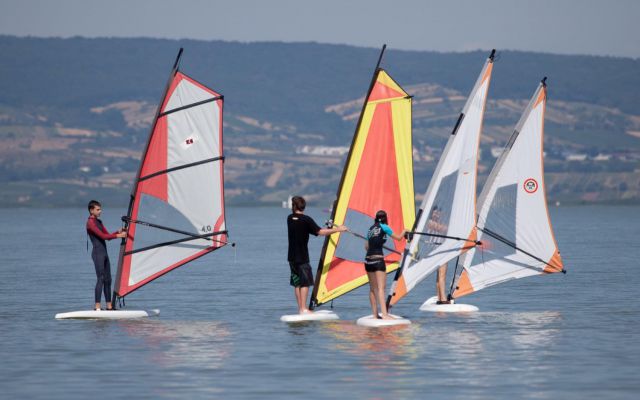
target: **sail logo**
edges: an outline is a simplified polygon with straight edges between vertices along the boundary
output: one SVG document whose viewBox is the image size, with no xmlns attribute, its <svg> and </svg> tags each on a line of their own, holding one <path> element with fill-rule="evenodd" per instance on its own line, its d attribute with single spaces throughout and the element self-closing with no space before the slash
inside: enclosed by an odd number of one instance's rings
<svg viewBox="0 0 640 400">
<path fill-rule="evenodd" d="M 536 180 L 532 178 L 526 179 L 523 185 L 524 189 L 527 193 L 532 194 L 536 192 L 538 188 L 538 184 Z"/>
<path fill-rule="evenodd" d="M 191 135 L 185 139 L 180 143 L 182 148 L 185 150 L 189 149 L 189 148 L 197 142 L 197 137 L 193 135 Z"/>
</svg>

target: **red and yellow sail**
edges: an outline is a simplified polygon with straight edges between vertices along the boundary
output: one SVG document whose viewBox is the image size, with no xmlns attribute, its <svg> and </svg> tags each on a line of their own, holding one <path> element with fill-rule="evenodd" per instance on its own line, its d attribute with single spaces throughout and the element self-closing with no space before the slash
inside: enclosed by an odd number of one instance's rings
<svg viewBox="0 0 640 400">
<path fill-rule="evenodd" d="M 312 301 L 313 305 L 320 305 L 338 297 L 368 282 L 364 267 L 365 241 L 356 235 L 366 235 L 368 228 L 373 224 L 375 213 L 379 210 L 385 210 L 388 215 L 389 226 L 397 233 L 412 227 L 415 216 L 412 151 L 411 98 L 383 69 L 377 69 L 371 89 L 368 94 L 352 144 L 343 175 L 334 209 L 333 222 L 337 225 L 345 225 L 353 232 L 335 233 L 326 239 L 320 259 Z M 388 273 L 398 268 L 399 254 L 387 252 L 385 258 Z M 388 239 L 386 245 L 400 253 L 405 245 L 404 241 Z"/>
</svg>

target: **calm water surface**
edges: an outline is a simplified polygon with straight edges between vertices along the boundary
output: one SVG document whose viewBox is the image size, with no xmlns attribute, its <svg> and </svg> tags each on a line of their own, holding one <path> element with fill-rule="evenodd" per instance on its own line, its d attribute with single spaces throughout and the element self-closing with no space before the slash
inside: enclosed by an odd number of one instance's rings
<svg viewBox="0 0 640 400">
<path fill-rule="evenodd" d="M 0 355 L 0 394 L 1 398 L 101 399 L 140 398 L 220 399 L 237 398 L 356 398 L 505 399 L 524 398 L 547 399 L 635 399 L 640 393 L 640 314 L 638 260 L 640 253 L 640 207 L 565 207 L 552 209 L 552 219 L 568 275 L 557 274 L 514 281 L 476 293 L 464 300 L 481 308 L 479 313 L 467 316 L 420 313 L 418 306 L 434 292 L 434 276 L 427 280 L 393 310 L 413 320 L 412 326 L 379 330 L 356 327 L 354 320 L 369 312 L 366 288 L 357 290 L 334 302 L 342 321 L 288 325 L 279 321 L 281 315 L 295 311 L 286 258 L 286 210 L 273 208 L 239 208 L 228 210 L 228 224 L 237 249 L 228 246 L 170 274 L 127 297 L 127 308 L 161 308 L 160 318 L 132 321 L 55 321 L 54 313 L 91 308 L 95 275 L 86 247 L 85 210 L 0 210 Z M 102 217 L 108 229 L 116 229 L 122 210 L 106 208 Z M 317 263 L 322 240 L 311 238 L 312 265 Z M 327 217 L 320 210 L 308 211 L 319 223 Z M 111 262 L 117 258 L 117 243 L 110 243 Z"/>
</svg>

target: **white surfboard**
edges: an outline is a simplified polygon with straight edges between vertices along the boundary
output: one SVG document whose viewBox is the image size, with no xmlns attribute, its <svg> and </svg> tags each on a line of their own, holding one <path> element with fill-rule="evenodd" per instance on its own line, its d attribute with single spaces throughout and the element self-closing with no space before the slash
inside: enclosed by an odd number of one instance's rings
<svg viewBox="0 0 640 400">
<path fill-rule="evenodd" d="M 94 310 L 76 311 L 56 314 L 54 319 L 132 319 L 150 317 L 159 315 L 159 309 L 155 309 L 153 310 L 100 310 L 98 311 Z"/>
<path fill-rule="evenodd" d="M 366 316 L 359 318 L 355 323 L 360 326 L 371 327 L 382 327 L 403 325 L 407 325 L 411 324 L 411 321 L 396 315 L 388 314 L 395 319 L 389 320 L 383 319 L 379 319 L 371 315 Z"/>
<path fill-rule="evenodd" d="M 437 302 L 438 299 L 437 296 L 433 296 L 424 302 L 419 308 L 421 311 L 432 312 L 462 313 L 469 312 L 475 312 L 479 310 L 479 308 L 475 306 L 467 304 L 460 304 L 456 303 L 450 304 L 442 304 L 438 305 Z"/>
<path fill-rule="evenodd" d="M 310 313 L 301 314 L 283 315 L 280 319 L 281 321 L 286 322 L 292 322 L 315 321 L 321 321 L 338 320 L 339 316 L 332 311 L 328 310 L 320 310 Z"/>
</svg>

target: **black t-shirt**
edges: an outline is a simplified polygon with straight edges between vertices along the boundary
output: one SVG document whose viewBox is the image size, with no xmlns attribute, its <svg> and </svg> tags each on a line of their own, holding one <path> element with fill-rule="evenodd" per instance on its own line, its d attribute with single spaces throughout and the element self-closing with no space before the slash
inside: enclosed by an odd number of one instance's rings
<svg viewBox="0 0 640 400">
<path fill-rule="evenodd" d="M 313 219 L 306 215 L 293 213 L 287 217 L 288 237 L 288 262 L 303 263 L 309 262 L 308 246 L 309 234 L 317 236 L 320 228 Z"/>
</svg>

